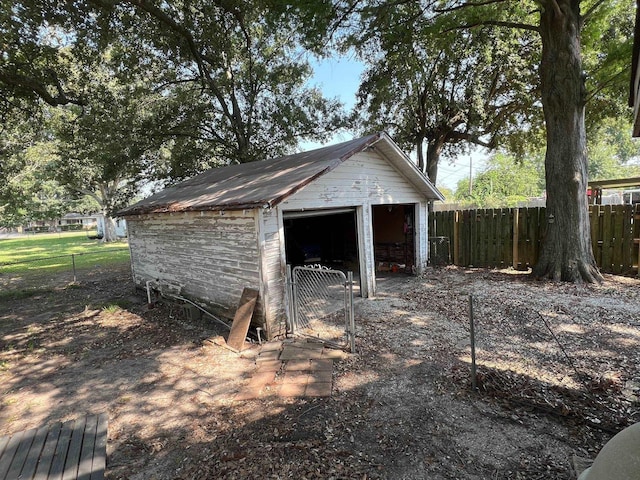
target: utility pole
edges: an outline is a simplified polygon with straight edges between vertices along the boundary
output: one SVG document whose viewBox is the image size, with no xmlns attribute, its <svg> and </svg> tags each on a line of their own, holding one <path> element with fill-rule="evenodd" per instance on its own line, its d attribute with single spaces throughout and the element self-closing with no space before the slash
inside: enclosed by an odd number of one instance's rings
<svg viewBox="0 0 640 480">
<path fill-rule="evenodd" d="M 470 161 L 469 168 L 470 166 L 469 177 L 469 196 L 473 195 L 472 194 L 473 181 L 472 176 L 472 157 L 470 154 Z"/>
</svg>

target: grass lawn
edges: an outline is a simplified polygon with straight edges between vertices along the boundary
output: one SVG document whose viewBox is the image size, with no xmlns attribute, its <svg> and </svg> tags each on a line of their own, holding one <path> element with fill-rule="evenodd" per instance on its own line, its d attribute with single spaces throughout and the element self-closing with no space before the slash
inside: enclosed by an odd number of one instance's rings
<svg viewBox="0 0 640 480">
<path fill-rule="evenodd" d="M 70 271 L 72 263 L 72 254 L 77 269 L 99 266 L 103 267 L 115 264 L 122 264 L 130 261 L 130 254 L 127 241 L 122 241 L 111 243 L 102 243 L 98 240 L 88 239 L 86 232 L 62 232 L 62 233 L 26 235 L 22 237 L 5 239 L 0 240 L 0 273 L 13 273 L 38 270 L 44 270 L 48 273 L 56 273 L 60 271 Z"/>
</svg>

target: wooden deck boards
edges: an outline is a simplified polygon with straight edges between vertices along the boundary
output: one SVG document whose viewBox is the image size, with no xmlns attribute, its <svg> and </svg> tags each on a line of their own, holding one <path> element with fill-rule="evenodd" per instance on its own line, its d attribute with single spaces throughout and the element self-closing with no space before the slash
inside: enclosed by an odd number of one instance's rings
<svg viewBox="0 0 640 480">
<path fill-rule="evenodd" d="M 47 427 L 19 432 L 11 436 L 0 437 L 0 480 L 103 480 L 106 466 L 107 415 L 104 413 L 68 421 L 63 424 L 59 422 Z"/>
</svg>

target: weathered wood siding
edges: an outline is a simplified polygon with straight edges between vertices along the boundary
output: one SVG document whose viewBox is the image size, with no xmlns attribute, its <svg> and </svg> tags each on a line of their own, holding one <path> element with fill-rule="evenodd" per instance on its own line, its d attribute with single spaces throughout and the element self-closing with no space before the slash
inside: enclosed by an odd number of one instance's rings
<svg viewBox="0 0 640 480">
<path fill-rule="evenodd" d="M 426 200 L 400 173 L 375 151 L 368 151 L 359 153 L 348 159 L 332 171 L 322 176 L 291 196 L 280 205 L 283 210 L 288 210 L 350 206 L 385 204 L 409 204 Z"/>
<path fill-rule="evenodd" d="M 282 211 L 292 210 L 351 207 L 357 207 L 358 230 L 361 274 L 364 278 L 361 286 L 363 296 L 375 295 L 375 273 L 371 206 L 385 204 L 418 204 L 420 209 L 416 218 L 416 264 L 421 271 L 427 260 L 426 240 L 427 236 L 426 200 L 404 176 L 375 150 L 359 153 L 348 159 L 332 171 L 322 176 L 291 196 L 280 205 Z"/>
<path fill-rule="evenodd" d="M 259 210 L 258 218 L 262 282 L 260 292 L 265 305 L 266 335 L 270 338 L 286 334 L 286 313 L 287 309 L 285 263 L 284 237 L 282 215 L 277 209 Z"/>
<path fill-rule="evenodd" d="M 260 288 L 259 244 L 256 223 L 256 210 L 216 212 L 192 212 L 157 214 L 128 217 L 129 239 L 132 255 L 132 268 L 135 283 L 142 286 L 150 279 L 181 286 L 183 294 L 205 301 L 218 314 L 232 318 L 244 287 Z M 257 310 L 258 319 L 262 320 L 264 309 L 261 295 Z"/>
<path fill-rule="evenodd" d="M 425 200 L 416 204 L 415 219 L 416 236 L 415 238 L 416 260 L 416 273 L 419 275 L 425 272 L 430 253 L 429 248 L 428 236 L 429 234 L 428 229 L 429 225 L 428 218 L 428 204 Z"/>
</svg>

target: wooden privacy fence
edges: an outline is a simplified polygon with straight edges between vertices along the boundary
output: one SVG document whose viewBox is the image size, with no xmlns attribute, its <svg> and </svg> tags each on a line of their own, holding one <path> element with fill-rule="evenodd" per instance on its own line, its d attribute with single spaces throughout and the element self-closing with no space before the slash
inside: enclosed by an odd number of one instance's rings
<svg viewBox="0 0 640 480">
<path fill-rule="evenodd" d="M 515 208 L 464 210 L 433 212 L 430 219 L 430 236 L 442 239 L 448 239 L 449 257 L 453 264 L 461 266 L 490 267 L 512 267 L 522 270 L 532 267 L 537 261 L 546 227 L 546 210 L 543 206 L 536 208 Z M 640 253 L 640 205 L 589 205 L 593 251 L 596 261 L 602 272 L 618 274 L 628 274 L 638 271 L 638 260 Z"/>
</svg>

